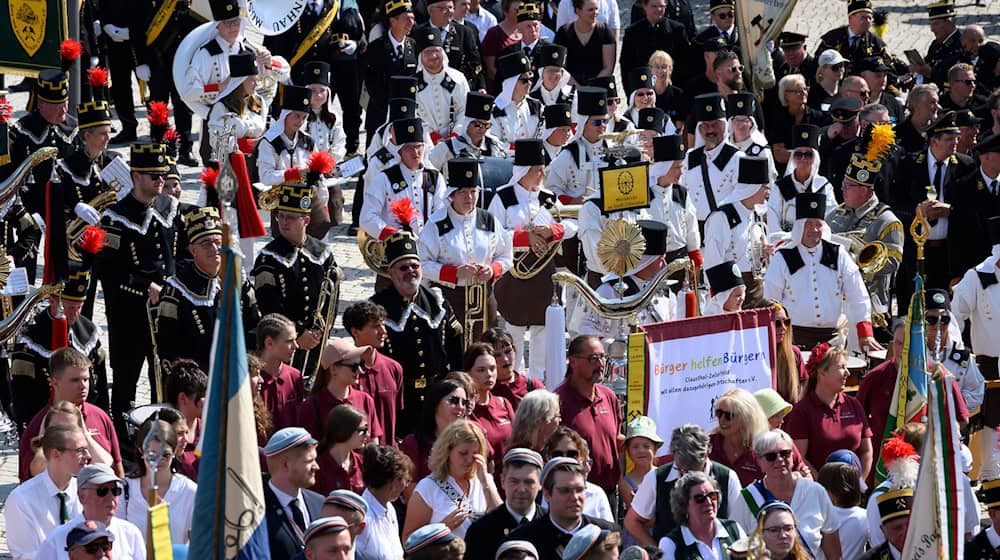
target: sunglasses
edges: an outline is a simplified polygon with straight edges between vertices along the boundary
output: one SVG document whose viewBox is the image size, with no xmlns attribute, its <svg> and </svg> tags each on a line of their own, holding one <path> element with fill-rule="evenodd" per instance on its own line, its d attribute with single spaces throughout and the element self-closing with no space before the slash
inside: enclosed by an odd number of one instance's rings
<svg viewBox="0 0 1000 560">
<path fill-rule="evenodd" d="M 640 97 L 648 97 L 653 95 L 653 92 L 649 91 L 650 92 L 636 92 L 635 96 Z"/>
<path fill-rule="evenodd" d="M 793 152 L 793 157 L 796 159 L 813 159 L 814 155 L 811 150 L 807 152 L 801 152 L 797 151 Z"/>
<path fill-rule="evenodd" d="M 951 320 L 951 315 L 945 314 L 943 315 L 927 315 L 925 318 L 926 323 L 929 325 L 935 325 L 939 323 L 944 324 L 949 324 Z"/>
<path fill-rule="evenodd" d="M 591 122 L 592 125 L 596 127 L 599 126 L 603 126 L 607 123 L 607 119 L 593 119 Z"/>
<path fill-rule="evenodd" d="M 721 494 L 717 491 L 710 492 L 692 495 L 691 498 L 698 504 L 703 504 L 709 499 L 717 503 Z"/>
<path fill-rule="evenodd" d="M 718 408 L 715 412 L 716 419 L 723 419 L 727 421 L 732 421 L 735 417 L 734 413 L 730 411 L 723 410 Z"/>
<path fill-rule="evenodd" d="M 776 325 L 778 325 L 782 326 L 786 328 L 790 327 L 792 323 L 790 318 L 787 318 L 783 319 L 775 319 L 774 321 Z"/>
<path fill-rule="evenodd" d="M 968 86 L 972 86 L 977 82 L 973 79 L 962 79 L 958 80 L 953 80 L 952 83 L 962 83 Z"/>
<path fill-rule="evenodd" d="M 420 269 L 421 265 L 418 263 L 412 263 L 414 264 L 399 265 L 396 269 L 402 272 L 406 272 L 411 270 L 416 271 Z"/>
<path fill-rule="evenodd" d="M 744 67 L 742 65 L 738 65 L 729 69 L 729 72 L 734 73 L 741 73 L 744 71 Z"/>
<path fill-rule="evenodd" d="M 487 130 L 491 128 L 493 123 L 489 122 L 479 121 L 475 121 L 471 123 L 471 126 L 478 128 L 487 129 Z"/>
<path fill-rule="evenodd" d="M 575 449 L 571 449 L 566 451 L 554 450 L 550 452 L 551 458 L 561 457 L 565 457 L 569 458 L 578 459 L 580 455 L 579 451 Z"/>
<path fill-rule="evenodd" d="M 82 546 L 87 554 L 96 554 L 100 552 L 110 552 L 113 547 L 113 543 L 107 541 L 102 542 L 92 542 Z"/>
<path fill-rule="evenodd" d="M 615 97 L 611 98 L 607 98 L 607 103 L 610 105 L 614 105 L 619 104 L 621 100 L 620 99 L 619 97 Z"/>
<path fill-rule="evenodd" d="M 726 20 L 730 19 L 734 17 L 734 12 L 721 12 L 723 13 L 718 13 L 716 14 L 719 19 Z"/>
<path fill-rule="evenodd" d="M 470 399 L 465 398 L 461 398 L 457 396 L 451 396 L 447 398 L 447 403 L 453 406 L 457 406 L 468 407 L 471 403 Z"/>
<path fill-rule="evenodd" d="M 115 497 L 119 496 L 123 493 L 123 489 L 119 486 L 110 487 L 102 486 L 94 489 L 96 495 L 101 498 L 105 497 L 110 493 Z"/>
<path fill-rule="evenodd" d="M 154 180 L 154 181 L 161 180 L 161 181 L 166 179 L 166 174 L 164 173 L 143 173 L 143 175 L 145 175 Z"/>
<path fill-rule="evenodd" d="M 355 372 L 363 370 L 364 365 L 361 361 L 354 363 L 347 363 L 339 361 L 335 363 L 340 366 L 349 368 Z"/>
<path fill-rule="evenodd" d="M 769 452 L 762 455 L 765 460 L 769 462 L 774 462 L 780 457 L 783 459 L 787 459 L 791 456 L 792 452 L 790 449 L 784 449 L 784 450 Z"/>
</svg>

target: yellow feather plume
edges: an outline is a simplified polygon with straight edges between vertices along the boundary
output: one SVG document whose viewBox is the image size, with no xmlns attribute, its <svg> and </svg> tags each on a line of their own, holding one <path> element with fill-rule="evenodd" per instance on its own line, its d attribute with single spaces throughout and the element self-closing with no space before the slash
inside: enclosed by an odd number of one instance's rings
<svg viewBox="0 0 1000 560">
<path fill-rule="evenodd" d="M 883 159 L 888 153 L 892 145 L 896 144 L 894 131 L 891 125 L 886 123 L 881 124 L 873 124 L 870 133 L 870 139 L 864 157 L 868 161 L 874 161 Z"/>
</svg>

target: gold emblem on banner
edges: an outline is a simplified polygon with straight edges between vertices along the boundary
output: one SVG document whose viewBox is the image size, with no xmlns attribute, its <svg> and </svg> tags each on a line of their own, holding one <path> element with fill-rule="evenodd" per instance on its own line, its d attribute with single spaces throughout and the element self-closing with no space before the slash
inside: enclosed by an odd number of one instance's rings
<svg viewBox="0 0 1000 560">
<path fill-rule="evenodd" d="M 45 0 L 8 0 L 9 11 L 13 32 L 18 42 L 30 58 L 37 53 L 44 41 L 47 16 L 47 5 Z"/>
</svg>

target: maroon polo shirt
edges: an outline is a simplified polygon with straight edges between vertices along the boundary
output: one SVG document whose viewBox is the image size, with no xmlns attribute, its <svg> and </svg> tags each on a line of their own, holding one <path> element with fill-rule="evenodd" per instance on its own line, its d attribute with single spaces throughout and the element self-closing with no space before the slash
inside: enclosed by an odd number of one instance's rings
<svg viewBox="0 0 1000 560">
<path fill-rule="evenodd" d="M 752 448 L 748 448 L 736 461 L 730 461 L 723 450 L 723 436 L 718 433 L 712 433 L 710 437 L 711 451 L 709 458 L 714 461 L 728 467 L 738 474 L 741 486 L 745 487 L 755 481 L 763 478 L 764 473 L 757 460 L 757 456 Z M 803 458 L 793 442 L 792 449 L 792 464 L 791 469 L 796 472 L 801 472 L 803 465 Z"/>
<path fill-rule="evenodd" d="M 366 366 L 361 373 L 359 381 L 359 388 L 372 397 L 379 422 L 384 432 L 384 444 L 396 447 L 395 428 L 397 411 L 404 408 L 402 391 L 403 385 L 403 373 L 401 365 L 396 360 L 375 351 L 375 360 L 371 367 Z"/>
<path fill-rule="evenodd" d="M 507 442 L 511 436 L 513 419 L 515 413 L 510 401 L 505 398 L 491 394 L 489 401 L 486 405 L 477 403 L 468 419 L 478 425 L 484 432 L 492 459 L 494 476 L 498 478 L 502 469 L 503 459 Z"/>
<path fill-rule="evenodd" d="M 428 461 L 433 441 L 424 440 L 422 446 L 416 434 L 411 433 L 404 437 L 400 443 L 399 449 L 410 458 L 414 466 L 411 475 L 412 480 L 416 482 L 429 475 L 430 471 Z"/>
<path fill-rule="evenodd" d="M 341 489 L 350 490 L 360 495 L 364 492 L 365 487 L 362 476 L 362 455 L 352 451 L 351 456 L 351 465 L 347 471 L 339 464 L 335 462 L 329 453 L 322 453 L 317 456 L 317 462 L 319 469 L 316 475 L 316 482 L 310 489 L 326 497 L 331 491 Z"/>
<path fill-rule="evenodd" d="M 292 366 L 282 363 L 277 376 L 272 376 L 268 373 L 263 371 L 260 392 L 265 405 L 272 417 L 273 431 L 277 431 L 286 427 L 294 426 L 297 418 L 299 404 L 305 397 L 305 391 L 301 372 Z"/>
<path fill-rule="evenodd" d="M 368 421 L 370 438 L 382 438 L 384 434 L 376 412 L 374 401 L 370 395 L 358 389 L 350 388 L 347 399 L 343 401 L 336 397 L 325 388 L 315 392 L 307 398 L 299 405 L 296 425 L 305 428 L 316 440 L 321 440 L 325 430 L 327 418 L 331 410 L 340 404 L 349 404 L 359 409 L 366 414 Z"/>
<path fill-rule="evenodd" d="M 617 396 L 610 388 L 599 384 L 595 385 L 595 395 L 593 400 L 580 394 L 567 380 L 558 386 L 555 391 L 560 400 L 560 407 L 563 424 L 577 431 L 590 446 L 590 457 L 593 463 L 588 480 L 604 488 L 611 488 L 618 483 L 622 473 L 619 457 L 618 440 L 622 418 Z"/>
<path fill-rule="evenodd" d="M 527 393 L 541 387 L 540 383 L 528 378 L 522 374 L 514 372 L 510 381 L 505 383 L 498 380 L 490 392 L 494 395 L 499 396 L 509 401 L 513 409 L 516 410 L 521 401 Z"/>
<path fill-rule="evenodd" d="M 805 457 L 817 470 L 824 465 L 829 454 L 836 450 L 847 449 L 858 453 L 863 439 L 872 437 L 872 433 L 867 415 L 858 399 L 840 392 L 832 409 L 816 396 L 815 391 L 811 391 L 795 404 L 783 423 L 783 429 L 795 440 L 806 439 L 809 443 Z"/>
<path fill-rule="evenodd" d="M 111 454 L 115 463 L 122 463 L 119 443 L 112 422 L 108 414 L 98 407 L 84 401 L 82 408 L 84 423 L 89 433 L 95 441 Z M 48 410 L 53 405 L 51 401 L 34 416 L 22 435 L 19 444 L 19 479 L 21 483 L 30 478 L 30 465 L 34 455 L 31 445 L 32 439 L 39 434 L 41 425 Z"/>
</svg>

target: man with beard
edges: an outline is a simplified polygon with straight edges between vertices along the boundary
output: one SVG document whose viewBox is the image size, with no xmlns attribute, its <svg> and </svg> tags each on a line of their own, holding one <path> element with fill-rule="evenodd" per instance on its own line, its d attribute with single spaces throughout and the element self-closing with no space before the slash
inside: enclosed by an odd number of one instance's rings
<svg viewBox="0 0 1000 560">
<path fill-rule="evenodd" d="M 738 159 L 739 149 L 725 140 L 727 124 L 723 98 L 718 92 L 695 97 L 693 114 L 697 124 L 695 131 L 695 148 L 688 152 L 686 170 L 681 183 L 685 185 L 692 197 L 699 222 L 702 226 L 710 213 L 716 211 L 723 200 L 731 193 L 737 181 Z"/>
<path fill-rule="evenodd" d="M 715 78 L 713 85 L 707 89 L 698 91 L 684 92 L 695 95 L 713 93 L 718 93 L 724 98 L 734 94 L 746 91 L 743 74 L 744 68 L 735 52 L 728 50 L 722 50 L 715 55 L 712 63 L 712 72 Z M 758 128 L 762 133 L 765 128 L 765 120 L 761 103 L 756 103 L 753 115 Z M 686 130 L 693 131 L 696 123 L 695 117 L 699 109 L 696 102 L 688 116 Z"/>
<path fill-rule="evenodd" d="M 504 454 L 501 482 L 505 496 L 504 503 L 490 511 L 469 526 L 465 539 L 467 546 L 465 558 L 490 558 L 508 534 L 519 526 L 543 517 L 546 513 L 542 508 L 536 505 L 536 497 L 541 488 L 540 481 L 540 473 L 544 463 L 541 455 L 533 450 L 522 448 L 512 448 Z"/>
<path fill-rule="evenodd" d="M 372 303 L 380 305 L 386 310 L 385 325 L 388 329 L 384 349 L 385 354 L 400 363 L 404 375 L 402 392 L 404 405 L 395 422 L 397 438 L 412 432 L 420 416 L 420 408 L 424 390 L 432 378 L 440 372 L 460 369 L 462 356 L 462 326 L 455 317 L 451 307 L 438 290 L 422 285 L 421 263 L 416 240 L 411 232 L 403 231 L 389 236 L 385 241 L 385 263 L 392 285 L 376 293 L 371 299 Z"/>
<path fill-rule="evenodd" d="M 320 519 L 324 497 L 308 489 L 315 484 L 318 469 L 316 447 L 318 442 L 304 428 L 290 427 L 277 431 L 268 441 L 263 450 L 263 454 L 269 475 L 264 486 L 264 491 L 270 558 L 292 558 L 303 551 L 305 545 L 303 537 L 311 521 Z"/>
<path fill-rule="evenodd" d="M 403 392 L 403 368 L 399 362 L 379 352 L 386 345 L 387 335 L 385 322 L 387 313 L 383 307 L 368 301 L 361 301 L 344 310 L 342 318 L 345 330 L 350 334 L 356 347 L 369 347 L 373 350 L 364 356 L 365 360 L 359 377 L 359 388 L 370 395 L 374 401 L 377 417 L 376 421 L 382 426 L 384 434 L 382 440 L 387 445 L 396 446 L 395 427 L 397 411 L 404 409 Z"/>
<path fill-rule="evenodd" d="M 909 116 L 896 126 L 896 143 L 908 153 L 920 151 L 926 146 L 927 138 L 926 131 L 930 124 L 937 119 L 939 107 L 939 90 L 935 84 L 921 84 L 913 88 L 908 95 L 906 101 Z"/>
</svg>

